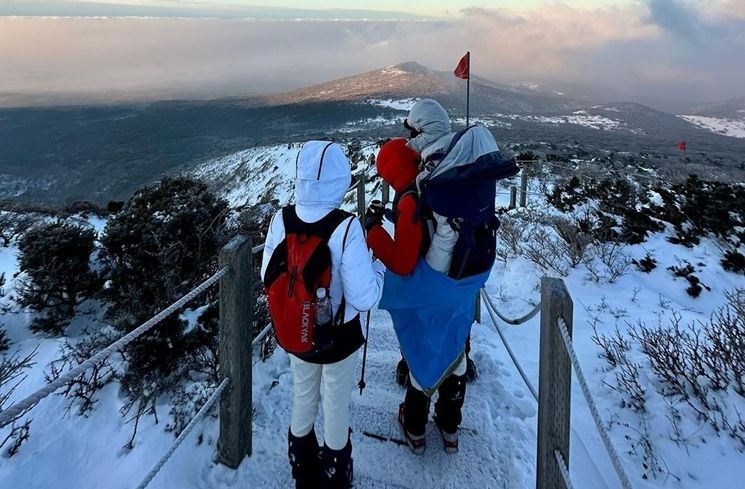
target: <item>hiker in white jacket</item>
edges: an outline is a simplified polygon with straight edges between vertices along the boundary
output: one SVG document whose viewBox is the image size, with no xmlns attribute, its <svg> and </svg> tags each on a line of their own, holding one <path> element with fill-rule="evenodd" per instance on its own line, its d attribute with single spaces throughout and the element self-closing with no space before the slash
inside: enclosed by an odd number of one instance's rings
<svg viewBox="0 0 745 489">
<path fill-rule="evenodd" d="M 352 473 L 349 405 L 354 384 L 354 374 L 358 356 L 357 351 L 364 341 L 359 312 L 371 310 L 381 298 L 384 268 L 380 261 L 373 262 L 367 247 L 360 221 L 351 215 L 337 227 L 328 241 L 331 257 L 331 282 L 329 291 L 334 317 L 343 313 L 343 324 L 335 327 L 338 333 L 330 350 L 311 357 L 289 355 L 294 382 L 294 394 L 292 415 L 288 437 L 288 454 L 297 488 L 351 488 Z M 295 182 L 295 214 L 299 220 L 312 226 L 340 206 L 351 183 L 350 164 L 340 145 L 325 141 L 311 141 L 304 144 L 297 157 L 297 174 Z M 285 219 L 281 210 L 273 218 L 268 231 L 261 269 L 262 279 L 266 276 L 267 268 L 275 249 L 285 238 Z M 324 444 L 319 468 L 319 446 L 313 427 L 320 402 L 324 413 Z"/>
</svg>

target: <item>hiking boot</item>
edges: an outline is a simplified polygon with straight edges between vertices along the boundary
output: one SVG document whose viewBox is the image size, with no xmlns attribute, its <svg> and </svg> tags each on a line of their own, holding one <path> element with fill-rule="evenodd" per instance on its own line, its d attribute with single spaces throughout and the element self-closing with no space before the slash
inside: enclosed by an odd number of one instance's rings
<svg viewBox="0 0 745 489">
<path fill-rule="evenodd" d="M 443 446 L 446 453 L 451 454 L 457 453 L 459 448 L 458 445 L 458 433 L 457 429 L 454 433 L 447 433 L 443 428 L 438 425 L 438 429 L 440 433 L 443 442 Z"/>
<path fill-rule="evenodd" d="M 327 489 L 349 489 L 353 487 L 353 466 L 351 437 L 345 447 L 340 450 L 333 450 L 324 444 L 321 454 L 321 467 L 317 485 L 312 487 Z"/>
<path fill-rule="evenodd" d="M 310 433 L 302 437 L 297 437 L 292 434 L 291 429 L 288 433 L 288 456 L 296 489 L 315 489 L 319 472 L 318 468 L 319 450 L 319 446 L 315 432 L 312 428 Z"/>
<path fill-rule="evenodd" d="M 409 447 L 414 454 L 420 455 L 424 453 L 426 449 L 426 439 L 424 434 L 420 435 L 415 435 L 409 432 L 406 428 L 404 410 L 405 412 L 405 403 L 401 403 L 399 409 L 398 420 L 403 435 Z"/>
<path fill-rule="evenodd" d="M 409 367 L 406 361 L 402 358 L 398 363 L 396 369 L 396 383 L 402 387 L 407 387 L 409 384 Z"/>
</svg>

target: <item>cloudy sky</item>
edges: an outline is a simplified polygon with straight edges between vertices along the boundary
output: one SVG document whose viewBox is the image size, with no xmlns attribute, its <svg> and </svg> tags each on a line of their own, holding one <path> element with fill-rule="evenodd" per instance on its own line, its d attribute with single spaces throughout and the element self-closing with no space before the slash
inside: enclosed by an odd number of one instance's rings
<svg viewBox="0 0 745 489">
<path fill-rule="evenodd" d="M 40 0 L 0 0 L 0 93 L 46 94 L 106 94 L 119 97 L 216 96 L 237 95 L 287 89 L 358 73 L 412 59 L 435 69 L 450 70 L 464 51 L 471 50 L 475 73 L 497 81 L 545 79 L 607 87 L 615 96 L 630 100 L 692 102 L 721 100 L 745 95 L 745 0 L 582 0 L 558 2 L 529 1 L 439 0 L 416 2 L 357 0 L 352 11 L 348 1 L 292 0 L 274 2 L 246 0 L 114 0 L 102 1 Z"/>
</svg>

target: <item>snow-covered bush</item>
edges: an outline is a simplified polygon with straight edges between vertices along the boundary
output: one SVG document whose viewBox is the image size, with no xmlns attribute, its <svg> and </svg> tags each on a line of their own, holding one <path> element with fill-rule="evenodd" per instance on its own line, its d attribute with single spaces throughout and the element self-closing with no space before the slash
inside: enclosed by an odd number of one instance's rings
<svg viewBox="0 0 745 489">
<path fill-rule="evenodd" d="M 649 273 L 654 270 L 657 266 L 657 260 L 651 255 L 648 252 L 645 257 L 639 260 L 634 259 L 630 262 L 636 266 L 638 270 L 644 273 Z"/>
<path fill-rule="evenodd" d="M 690 286 L 685 290 L 690 296 L 695 298 L 700 296 L 701 292 L 705 289 L 708 291 L 712 290 L 708 286 L 702 283 L 698 277 L 694 275 L 695 269 L 692 264 L 686 262 L 678 266 L 672 266 L 668 268 L 676 277 L 686 279 Z"/>
<path fill-rule="evenodd" d="M 32 220 L 29 216 L 23 213 L 12 211 L 0 211 L 0 247 L 7 247 L 30 227 Z"/>
<path fill-rule="evenodd" d="M 736 250 L 728 250 L 724 252 L 724 257 L 721 261 L 721 264 L 724 270 L 745 275 L 745 255 Z"/>
<path fill-rule="evenodd" d="M 221 232 L 228 210 L 226 202 L 216 197 L 203 182 L 183 177 L 165 179 L 158 183 L 139 190 L 107 224 L 102 241 L 104 246 L 109 279 L 105 297 L 109 304 L 108 314 L 117 329 L 124 333 L 130 331 L 180 298 L 216 270 L 217 257 L 221 244 Z M 121 379 L 123 389 L 128 399 L 122 413 L 134 413 L 135 430 L 140 417 L 155 410 L 155 403 L 159 396 L 175 392 L 189 375 L 188 360 L 207 343 L 214 341 L 214 330 L 204 335 L 199 328 L 186 329 L 187 322 L 175 315 L 164 320 L 146 336 L 132 343 L 126 350 L 127 368 Z M 216 301 L 217 289 L 212 287 L 201 299 L 200 305 Z"/>
<path fill-rule="evenodd" d="M 19 240 L 19 270 L 24 274 L 18 282 L 18 303 L 38 313 L 30 327 L 33 331 L 40 331 L 57 335 L 62 334 L 75 314 L 77 306 L 95 293 L 99 283 L 97 275 L 90 269 L 90 258 L 94 248 L 95 233 L 92 229 L 58 220 L 51 223 L 41 223 L 28 230 Z"/>
<path fill-rule="evenodd" d="M 723 246 L 735 249 L 740 245 L 737 238 L 742 234 L 742 229 L 745 225 L 745 209 L 742 204 L 745 200 L 745 186 L 715 182 L 704 181 L 692 174 L 685 182 L 668 187 L 659 185 L 655 190 L 661 196 L 662 204 L 651 205 L 651 211 L 656 218 L 672 223 L 676 234 L 668 239 L 672 243 L 690 247 L 699 243 L 701 238 L 711 235 L 718 239 Z"/>
</svg>

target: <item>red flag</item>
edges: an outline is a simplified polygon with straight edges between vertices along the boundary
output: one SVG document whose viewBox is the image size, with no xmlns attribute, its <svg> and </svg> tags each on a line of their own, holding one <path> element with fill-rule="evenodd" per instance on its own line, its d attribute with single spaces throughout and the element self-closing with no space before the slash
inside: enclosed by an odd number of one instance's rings
<svg viewBox="0 0 745 489">
<path fill-rule="evenodd" d="M 454 75 L 459 78 L 464 79 L 469 79 L 470 75 L 470 52 L 467 52 L 461 59 L 454 71 Z"/>
<path fill-rule="evenodd" d="M 685 141 L 680 143 L 677 146 L 680 151 L 687 152 L 687 145 Z"/>
</svg>

